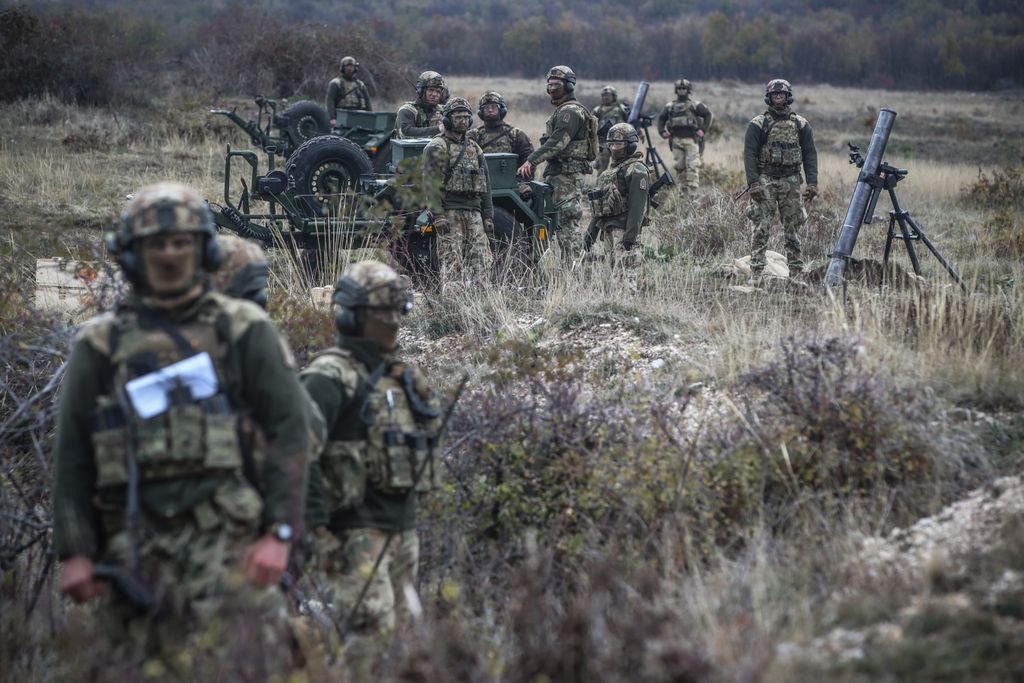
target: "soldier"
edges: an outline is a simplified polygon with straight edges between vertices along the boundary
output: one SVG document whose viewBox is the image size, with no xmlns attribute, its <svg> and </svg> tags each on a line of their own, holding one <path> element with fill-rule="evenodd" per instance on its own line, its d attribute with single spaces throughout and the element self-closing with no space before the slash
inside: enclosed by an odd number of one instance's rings
<svg viewBox="0 0 1024 683">
<path fill-rule="evenodd" d="M 595 171 L 600 172 L 607 168 L 610 157 L 606 142 L 607 135 L 613 125 L 626 122 L 629 115 L 629 107 L 617 101 L 617 90 L 612 85 L 606 85 L 601 91 L 601 104 L 594 108 L 593 113 L 598 120 L 599 148 L 598 160 L 594 163 Z"/>
<path fill-rule="evenodd" d="M 791 111 L 793 97 L 791 83 L 782 79 L 774 79 L 767 84 L 764 99 L 769 109 L 749 122 L 744 141 L 744 167 L 752 202 L 748 205 L 747 214 L 753 225 L 751 267 L 754 281 L 759 280 L 765 265 L 765 254 L 770 230 L 777 209 L 783 225 L 788 266 L 792 277 L 800 276 L 803 269 L 799 231 L 806 219 L 804 201 L 810 202 L 817 194 L 817 156 L 811 128 L 807 120 Z M 807 186 L 801 198 L 801 164 L 806 175 Z"/>
<path fill-rule="evenodd" d="M 639 135 L 629 123 L 618 123 L 608 131 L 607 142 L 611 159 L 610 166 L 599 175 L 596 189 L 587 194 L 591 201 L 593 217 L 585 239 L 585 246 L 587 251 L 599 236 L 604 240 L 609 257 L 614 263 L 622 260 L 623 252 L 631 252 L 637 245 L 647 211 L 649 199 L 649 171 L 643 160 L 643 153 L 638 149 Z"/>
<path fill-rule="evenodd" d="M 308 422 L 291 352 L 266 315 L 255 305 L 209 291 L 209 276 L 223 260 L 209 206 L 194 190 L 171 182 L 144 187 L 129 203 L 122 215 L 122 226 L 111 244 L 132 293 L 114 312 L 87 321 L 74 342 L 64 378 L 54 455 L 56 467 L 53 506 L 55 552 L 63 564 L 61 589 L 79 603 L 99 597 L 111 565 L 138 576 L 150 585 L 161 606 L 145 605 L 119 581 L 102 609 L 103 631 L 118 653 L 112 660 L 132 665 L 154 657 L 178 669 L 210 648 L 230 645 L 202 632 L 238 612 L 258 638 L 278 638 L 286 616 L 278 582 L 286 566 L 295 529 L 301 520 L 308 451 Z M 260 491 L 246 479 L 239 435 L 249 423 L 260 429 L 267 439 L 267 454 L 260 476 L 265 485 Z M 187 647 L 191 659 L 174 656 Z M 268 647 L 254 652 L 277 653 L 281 649 Z M 188 372 L 177 362 L 188 359 Z"/>
<path fill-rule="evenodd" d="M 555 109 L 546 124 L 546 136 L 541 138 L 541 147 L 534 151 L 516 172 L 523 177 L 531 177 L 537 164 L 547 161 L 543 177 L 552 185 L 554 203 L 561 203 L 558 240 L 563 262 L 568 266 L 575 261 L 582 247 L 579 222 L 582 217 L 581 188 L 582 176 L 593 172 L 591 164 L 598 156 L 597 119 L 576 100 L 574 93 L 577 77 L 569 66 L 554 66 L 547 73 L 547 91 Z"/>
<path fill-rule="evenodd" d="M 433 214 L 443 281 L 470 279 L 481 283 L 490 269 L 489 239 L 493 236 L 493 208 L 487 164 L 480 146 L 466 135 L 472 120 L 472 112 L 465 98 L 454 97 L 443 107 L 442 134 L 435 136 L 422 151 L 424 207 Z"/>
<path fill-rule="evenodd" d="M 364 635 L 392 629 L 407 592 L 413 590 L 417 578 L 419 545 L 416 530 L 416 494 L 437 487 L 440 419 L 439 401 L 418 367 L 401 361 L 396 352 L 400 319 L 413 308 L 408 280 L 380 262 L 366 261 L 351 265 L 335 285 L 333 298 L 338 345 L 323 352 L 300 374 L 304 385 L 322 410 L 328 424 L 328 441 L 321 458 L 330 532 L 338 537 L 340 549 L 325 561 L 337 612 L 345 619 L 355 610 L 352 622 L 345 625 Z"/>
<path fill-rule="evenodd" d="M 449 92 L 442 75 L 434 71 L 424 71 L 418 78 L 415 85 L 417 100 L 402 104 L 397 112 L 396 133 L 398 139 L 431 137 L 436 134 L 444 132 L 441 122 L 441 106 L 448 100 Z"/>
<path fill-rule="evenodd" d="M 504 122 L 508 109 L 506 101 L 500 93 L 492 91 L 485 93 L 480 99 L 477 113 L 484 125 L 468 131 L 468 137 L 479 145 L 485 153 L 498 152 L 517 154 L 517 165 L 524 163 L 534 149 L 529 137 L 523 131 Z"/>
<path fill-rule="evenodd" d="M 336 124 L 335 114 L 337 109 L 372 110 L 368 90 L 364 82 L 355 77 L 360 67 L 359 63 L 353 56 L 344 56 L 340 63 L 341 77 L 335 78 L 329 83 L 325 105 L 332 127 Z"/>
<path fill-rule="evenodd" d="M 668 102 L 656 121 L 661 138 L 668 139 L 674 158 L 674 168 L 679 186 L 688 191 L 693 191 L 699 188 L 699 172 L 703 147 L 703 139 L 713 123 L 713 114 L 704 103 L 691 99 L 692 85 L 686 78 L 675 81 L 676 100 Z"/>
</svg>

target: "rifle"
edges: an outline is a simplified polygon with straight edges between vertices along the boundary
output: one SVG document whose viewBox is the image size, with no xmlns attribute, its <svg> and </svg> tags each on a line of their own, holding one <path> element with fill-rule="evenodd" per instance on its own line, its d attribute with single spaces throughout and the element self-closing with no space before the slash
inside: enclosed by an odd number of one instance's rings
<svg viewBox="0 0 1024 683">
<path fill-rule="evenodd" d="M 657 208 L 661 205 L 656 201 L 656 197 L 659 191 L 664 187 L 674 185 L 674 180 L 668 172 L 663 172 L 653 184 L 649 188 L 648 192 L 650 205 L 654 208 Z"/>
<path fill-rule="evenodd" d="M 156 592 L 151 585 L 142 578 L 134 571 L 126 567 L 112 563 L 100 562 L 95 565 L 94 575 L 96 579 L 108 582 L 114 590 L 141 614 L 157 618 L 165 615 L 167 611 L 167 605 L 163 597 Z"/>
</svg>

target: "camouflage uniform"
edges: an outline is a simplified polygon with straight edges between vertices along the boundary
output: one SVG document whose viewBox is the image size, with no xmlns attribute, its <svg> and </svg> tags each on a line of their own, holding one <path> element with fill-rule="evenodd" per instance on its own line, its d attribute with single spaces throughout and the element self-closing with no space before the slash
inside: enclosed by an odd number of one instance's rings
<svg viewBox="0 0 1024 683">
<path fill-rule="evenodd" d="M 360 64 L 352 57 L 343 57 L 340 67 L 343 74 L 330 81 L 326 97 L 325 107 L 330 118 L 334 120 L 336 109 L 372 110 L 368 89 L 362 80 L 355 78 L 355 74 L 358 70 Z M 352 65 L 356 68 L 350 78 L 344 74 L 347 65 Z"/>
<path fill-rule="evenodd" d="M 668 132 L 670 148 L 673 152 L 674 166 L 679 186 L 688 190 L 696 190 L 699 186 L 699 170 L 701 166 L 702 145 L 696 132 L 710 130 L 713 120 L 713 114 L 705 104 L 690 98 L 691 87 L 689 80 L 683 79 L 676 82 L 677 91 L 685 88 L 685 94 L 681 92 L 677 94 L 677 99 L 667 103 L 657 120 L 659 133 Z"/>
<path fill-rule="evenodd" d="M 478 282 L 484 281 L 489 273 L 491 259 L 488 232 L 485 225 L 493 225 L 493 208 L 487 164 L 480 146 L 465 134 L 446 125 L 446 132 L 436 136 L 427 144 L 422 153 L 423 173 L 423 203 L 434 214 L 443 282 L 468 279 Z M 455 98 L 445 106 L 445 116 L 449 117 L 455 111 L 470 111 L 463 98 Z"/>
<path fill-rule="evenodd" d="M 567 86 L 565 96 L 546 123 L 546 134 L 541 139 L 541 146 L 530 155 L 529 161 L 534 164 L 547 162 L 543 176 L 553 189 L 553 201 L 558 204 L 567 199 L 566 203 L 561 205 L 557 238 L 564 263 L 568 265 L 575 261 L 581 250 L 582 244 L 579 223 L 583 215 L 582 198 L 582 176 L 593 173 L 591 163 L 598 157 L 597 120 L 576 98 Z M 549 78 L 556 77 L 568 82 L 567 78 L 551 75 L 556 73 L 571 74 L 571 81 L 574 89 L 576 77 L 568 67 L 555 67 L 549 71 Z"/>
<path fill-rule="evenodd" d="M 608 131 L 613 125 L 626 122 L 629 115 L 629 107 L 617 101 L 617 91 L 611 86 L 606 86 L 602 91 L 602 103 L 593 109 L 593 114 L 598 120 L 599 142 L 599 152 L 598 157 L 594 164 L 594 169 L 599 172 L 607 168 L 610 160 L 610 154 L 607 148 L 606 141 Z M 606 94 L 611 96 L 612 104 L 604 104 L 603 100 Z"/>
<path fill-rule="evenodd" d="M 511 153 L 517 155 L 517 165 L 524 163 L 535 149 L 527 134 L 520 129 L 504 122 L 507 111 L 507 106 L 502 96 L 498 93 L 493 91 L 484 94 L 479 101 L 478 115 L 485 125 L 471 130 L 467 134 L 470 140 L 476 142 L 485 153 Z M 499 114 L 497 118 L 491 119 L 486 118 L 483 113 L 483 105 L 492 103 L 499 106 Z"/>
<path fill-rule="evenodd" d="M 420 138 L 431 137 L 438 134 L 442 116 L 441 106 L 447 99 L 447 88 L 441 75 L 432 71 L 427 71 L 420 75 L 416 83 L 417 99 L 403 104 L 397 111 L 396 126 L 396 135 L 399 139 Z M 435 106 L 430 104 L 424 98 L 426 87 L 441 87 L 444 93 L 439 104 Z"/>
<path fill-rule="evenodd" d="M 610 166 L 598 176 L 596 188 L 588 193 L 593 216 L 585 241 L 587 249 L 599 237 L 605 242 L 606 252 L 613 263 L 627 263 L 635 260 L 631 252 L 640 253 L 636 248 L 645 219 L 649 201 L 649 171 L 643 160 L 643 153 L 636 148 L 640 138 L 630 124 L 622 123 L 613 127 L 608 136 L 608 142 L 623 140 L 628 143 L 624 156 L 618 161 L 613 154 Z M 631 259 L 625 256 L 630 253 Z"/>
<path fill-rule="evenodd" d="M 326 576 L 336 613 L 347 618 L 367 583 L 367 592 L 350 625 L 360 634 L 370 634 L 394 628 L 397 615 L 404 610 L 406 588 L 415 589 L 419 548 L 416 530 L 416 495 L 437 487 L 440 420 L 437 397 L 417 367 L 403 362 L 371 339 L 359 336 L 359 307 L 408 311 L 411 306 L 406 280 L 378 262 L 361 262 L 350 267 L 336 285 L 334 301 L 338 307 L 339 345 L 322 353 L 301 374 L 303 383 L 328 420 L 328 440 L 315 475 L 323 480 L 316 489 L 324 498 L 322 507 L 327 513 L 322 521 L 338 539 L 337 545 L 321 544 L 317 563 Z M 379 569 L 370 575 L 380 557 Z"/>
<path fill-rule="evenodd" d="M 811 128 L 806 119 L 791 112 L 792 92 L 788 82 L 777 79 L 769 82 L 765 99 L 770 106 L 764 113 L 752 119 L 746 131 L 744 143 L 744 168 L 752 199 L 746 213 L 752 224 L 752 246 L 751 269 L 758 276 L 765 268 L 765 255 L 771 226 L 777 209 L 783 225 L 787 260 L 792 275 L 799 274 L 803 269 L 799 231 L 807 217 L 800 191 L 802 166 L 808 186 L 815 192 L 818 178 L 817 157 Z M 771 106 L 771 93 L 775 91 L 787 93 L 787 103 L 781 107 Z"/>
<path fill-rule="evenodd" d="M 277 645 L 285 635 L 285 603 L 278 588 L 251 585 L 239 570 L 243 554 L 264 529 L 299 525 L 308 451 L 308 423 L 290 350 L 263 311 L 255 305 L 208 291 L 206 275 L 222 261 L 209 211 L 198 193 L 166 182 L 140 191 L 128 206 L 118 240 L 119 260 L 134 293 L 114 311 L 86 322 L 74 341 L 63 382 L 54 454 L 53 534 L 56 554 L 63 561 L 82 557 L 134 569 L 163 599 L 167 613 L 157 618 L 140 613 L 119 594 L 109 590 L 100 614 L 104 637 L 116 653 L 107 660 L 136 665 L 151 657 L 185 675 L 194 675 L 205 654 L 234 646 L 218 638 L 225 628 L 242 628 L 256 643 L 262 637 L 268 659 L 288 653 Z M 139 238 L 191 231 L 203 235 L 192 287 L 171 304 L 162 303 L 149 286 L 137 243 Z M 203 351 L 209 355 L 217 380 L 214 395 L 196 400 L 188 387 L 180 385 L 166 394 L 167 407 L 143 419 L 125 391 L 126 382 Z M 269 444 L 259 477 L 266 483 L 259 491 L 243 474 L 246 465 L 240 436 L 252 427 L 261 430 Z M 136 467 L 138 508 L 132 524 L 125 517 L 133 497 L 129 482 Z"/>
</svg>

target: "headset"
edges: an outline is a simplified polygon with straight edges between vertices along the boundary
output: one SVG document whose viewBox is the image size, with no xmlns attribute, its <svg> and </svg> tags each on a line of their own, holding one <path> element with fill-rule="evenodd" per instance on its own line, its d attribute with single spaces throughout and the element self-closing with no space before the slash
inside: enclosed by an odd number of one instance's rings
<svg viewBox="0 0 1024 683">
<path fill-rule="evenodd" d="M 361 323 L 357 308 L 370 308 L 367 289 L 349 276 L 342 276 L 336 281 L 331 303 L 337 306 L 335 313 L 335 324 L 338 331 L 342 336 L 357 336 Z M 407 290 L 405 300 L 402 304 L 400 310 L 402 315 L 408 314 L 413 309 L 413 297 Z"/>
</svg>

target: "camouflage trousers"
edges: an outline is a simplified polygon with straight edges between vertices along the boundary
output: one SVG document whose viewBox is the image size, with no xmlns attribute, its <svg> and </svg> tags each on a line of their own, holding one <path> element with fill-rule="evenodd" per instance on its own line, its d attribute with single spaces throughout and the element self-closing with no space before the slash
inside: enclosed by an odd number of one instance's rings
<svg viewBox="0 0 1024 683">
<path fill-rule="evenodd" d="M 611 154 L 606 144 L 602 142 L 599 147 L 598 156 L 593 165 L 595 172 L 599 173 L 607 168 L 610 162 Z"/>
<path fill-rule="evenodd" d="M 681 189 L 696 190 L 699 186 L 699 173 L 702 162 L 698 142 L 692 138 L 684 137 L 672 137 L 671 142 L 673 157 L 673 164 L 678 184 Z"/>
<path fill-rule="evenodd" d="M 783 226 L 786 257 L 791 274 L 801 273 L 804 266 L 801 256 L 801 245 L 799 233 L 807 218 L 801 195 L 801 176 L 799 173 L 781 178 L 773 178 L 762 175 L 759 180 L 767 192 L 768 198 L 761 202 L 751 201 L 747 209 L 747 215 L 752 224 L 751 270 L 759 274 L 765 267 L 765 257 L 771 228 L 777 210 Z"/>
<path fill-rule="evenodd" d="M 449 209 L 444 212 L 444 218 L 448 220 L 449 227 L 437 235 L 438 254 L 441 266 L 441 282 L 470 281 L 476 283 L 482 283 L 488 280 L 491 267 L 490 241 L 485 231 L 481 212 L 476 210 Z"/>
<path fill-rule="evenodd" d="M 328 597 L 334 606 L 334 613 L 341 619 L 347 619 L 365 587 L 366 593 L 353 618 L 352 628 L 355 632 L 366 635 L 392 630 L 400 619 L 409 613 L 406 597 L 406 590 L 415 590 L 419 558 L 419 542 L 415 529 L 394 533 L 389 544 L 389 532 L 371 528 L 348 529 L 341 535 L 339 546 L 326 557 L 318 557 L 317 563 L 322 569 L 322 580 Z M 386 544 L 387 548 L 375 573 L 373 569 Z"/>
<path fill-rule="evenodd" d="M 605 260 L 614 268 L 634 268 L 640 266 L 643 258 L 641 245 L 638 241 L 629 252 L 621 245 L 625 232 L 625 219 L 616 217 L 611 218 L 595 218 L 588 232 L 590 239 L 600 239 L 604 247 Z"/>
<path fill-rule="evenodd" d="M 556 175 L 547 176 L 543 179 L 551 185 L 553 202 L 557 205 L 565 199 L 570 198 L 566 203 L 561 205 L 559 217 L 559 229 L 556 235 L 556 240 L 559 246 L 563 265 L 571 266 L 582 252 L 582 237 L 580 222 L 583 216 L 582 187 L 583 180 L 580 173 L 563 173 Z"/>
<path fill-rule="evenodd" d="M 101 644 L 108 662 L 199 680 L 212 671 L 233 671 L 238 678 L 263 679 L 274 672 L 287 671 L 291 664 L 290 637 L 286 600 L 278 586 L 258 587 L 247 581 L 240 566 L 245 552 L 256 537 L 263 505 L 256 491 L 243 482 L 231 482 L 221 487 L 211 499 L 169 520 L 143 514 L 139 534 L 140 574 L 162 599 L 165 613 L 155 617 L 144 615 L 112 590 L 102 600 L 99 613 Z M 130 541 L 126 530 L 111 535 L 105 560 L 130 567 Z"/>
</svg>

